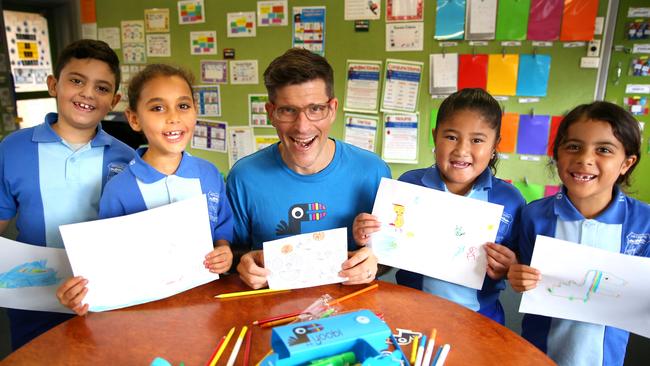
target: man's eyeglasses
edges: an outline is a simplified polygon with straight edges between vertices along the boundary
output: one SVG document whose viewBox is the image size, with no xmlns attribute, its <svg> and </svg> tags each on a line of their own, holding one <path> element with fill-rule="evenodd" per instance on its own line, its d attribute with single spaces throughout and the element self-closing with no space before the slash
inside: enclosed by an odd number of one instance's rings
<svg viewBox="0 0 650 366">
<path fill-rule="evenodd" d="M 301 113 L 304 112 L 307 119 L 313 122 L 321 121 L 329 116 L 331 108 L 330 105 L 331 99 L 326 102 L 326 103 L 310 104 L 305 107 L 285 106 L 276 107 L 273 112 L 273 116 L 277 122 L 291 123 L 296 121 Z"/>
</svg>

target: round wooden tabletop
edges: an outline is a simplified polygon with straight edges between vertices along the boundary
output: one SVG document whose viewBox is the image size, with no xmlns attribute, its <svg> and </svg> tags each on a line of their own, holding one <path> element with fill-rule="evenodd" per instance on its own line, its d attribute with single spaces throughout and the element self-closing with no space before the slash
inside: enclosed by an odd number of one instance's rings
<svg viewBox="0 0 650 366">
<path fill-rule="evenodd" d="M 338 298 L 363 288 L 359 286 L 330 285 L 284 292 L 228 299 L 214 299 L 216 294 L 247 290 L 237 275 L 227 275 L 218 280 L 166 299 L 133 307 L 74 318 L 41 335 L 0 362 L 5 365 L 148 365 L 157 357 L 162 357 L 175 366 L 182 362 L 187 366 L 204 365 L 213 352 L 218 342 L 233 326 L 237 327 L 235 337 L 244 324 L 252 330 L 251 366 L 255 364 L 270 350 L 271 330 L 251 325 L 253 321 L 304 309 L 324 293 Z M 394 333 L 397 327 L 429 334 L 433 328 L 437 328 L 437 344 L 451 344 L 451 349 L 445 365 L 553 365 L 552 361 L 536 348 L 515 333 L 491 320 L 456 304 L 420 291 L 378 280 L 379 288 L 341 302 L 342 310 L 368 309 L 381 314 Z M 235 342 L 231 341 L 219 361 L 218 365 L 225 365 Z M 243 351 L 240 351 L 235 366 L 243 365 Z M 410 356 L 410 346 L 405 346 L 404 351 Z"/>
</svg>

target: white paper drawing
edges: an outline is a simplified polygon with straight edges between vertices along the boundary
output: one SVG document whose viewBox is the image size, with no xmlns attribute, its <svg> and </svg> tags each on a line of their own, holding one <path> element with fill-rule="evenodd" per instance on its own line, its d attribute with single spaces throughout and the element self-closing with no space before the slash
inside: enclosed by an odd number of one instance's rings
<svg viewBox="0 0 650 366">
<path fill-rule="evenodd" d="M 542 273 L 542 278 L 535 289 L 524 292 L 519 310 L 520 312 L 618 327 L 646 337 L 650 337 L 650 318 L 647 313 L 650 308 L 650 286 L 647 281 L 650 276 L 650 258 L 621 254 L 545 236 L 537 235 L 531 265 Z"/>
<path fill-rule="evenodd" d="M 342 264 L 347 258 L 347 227 L 323 231 L 297 235 L 268 242 L 264 242 L 264 256 L 265 266 L 272 274 L 267 277 L 270 289 L 279 289 L 304 288 L 346 281 L 337 274 L 342 270 Z"/>
<path fill-rule="evenodd" d="M 76 224 L 59 226 L 74 274 L 85 277 L 88 281 L 88 292 L 84 300 L 90 307 L 90 311 L 103 311 L 127 307 L 168 297 L 219 278 L 217 274 L 209 272 L 203 265 L 204 258 L 213 248 L 206 196 L 201 195 L 145 211 L 125 216 Z"/>
<path fill-rule="evenodd" d="M 483 244 L 495 241 L 503 210 L 503 206 L 408 183 L 382 178 L 372 212 L 382 224 L 381 230 L 372 235 L 372 247 L 380 263 L 433 277 L 450 282 L 477 289 L 482 287 L 486 272 L 487 260 Z"/>
</svg>

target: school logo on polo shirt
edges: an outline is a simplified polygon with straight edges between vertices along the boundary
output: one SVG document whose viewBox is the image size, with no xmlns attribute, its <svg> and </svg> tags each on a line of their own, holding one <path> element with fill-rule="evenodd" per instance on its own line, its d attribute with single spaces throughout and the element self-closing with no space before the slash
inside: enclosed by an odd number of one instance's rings
<svg viewBox="0 0 650 366">
<path fill-rule="evenodd" d="M 217 223 L 218 221 L 219 204 L 220 200 L 220 194 L 217 192 L 210 191 L 206 193 L 206 197 L 208 202 L 208 206 L 209 220 L 212 222 Z"/>
<path fill-rule="evenodd" d="M 630 255 L 643 255 L 646 251 L 648 245 L 650 241 L 650 233 L 638 233 L 630 232 L 626 237 L 626 245 L 624 253 Z"/>
<path fill-rule="evenodd" d="M 112 162 L 108 164 L 108 169 L 107 180 L 109 180 L 116 175 L 120 173 L 126 168 L 127 164 L 119 162 Z"/>
</svg>

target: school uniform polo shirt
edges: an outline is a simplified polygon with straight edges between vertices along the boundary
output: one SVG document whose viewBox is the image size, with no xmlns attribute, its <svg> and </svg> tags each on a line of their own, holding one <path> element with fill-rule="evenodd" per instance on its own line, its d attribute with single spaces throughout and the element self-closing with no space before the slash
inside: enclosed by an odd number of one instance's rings
<svg viewBox="0 0 650 366">
<path fill-rule="evenodd" d="M 6 137 L 0 144 L 0 220 L 9 220 L 17 215 L 16 224 L 18 231 L 17 241 L 34 245 L 63 248 L 63 243 L 59 231 L 59 225 L 89 221 L 97 218 L 100 195 L 105 183 L 127 166 L 134 154 L 131 148 L 106 133 L 98 126 L 96 135 L 89 143 L 77 149 L 61 139 L 51 127 L 59 118 L 55 112 L 46 116 L 44 124 L 17 131 Z M 31 339 L 70 317 L 66 314 L 8 309 L 12 335 L 12 347 L 16 349 Z"/>
<path fill-rule="evenodd" d="M 553 196 L 533 202 L 522 210 L 522 223 L 517 242 L 519 246 L 520 260 L 523 264 L 530 264 L 536 235 L 543 235 L 573 242 L 614 252 L 646 257 L 650 256 L 650 205 L 628 197 L 616 188 L 613 195 L 614 198 L 604 212 L 594 219 L 587 219 L 573 206 L 564 189 Z M 529 314 L 525 314 L 522 325 L 522 336 L 546 353 L 560 365 L 592 366 L 597 365 L 623 365 L 629 332 L 613 327 Z"/>
<path fill-rule="evenodd" d="M 175 173 L 171 175 L 166 175 L 158 171 L 142 159 L 147 148 L 141 148 L 136 151 L 136 157 L 129 163 L 129 167 L 109 182 L 106 187 L 100 203 L 99 218 L 106 218 L 126 215 L 143 211 L 204 194 L 206 194 L 213 242 L 222 239 L 232 242 L 233 230 L 233 215 L 225 191 L 225 186 L 222 176 L 216 167 L 209 162 L 184 152 L 179 165 Z"/>
<path fill-rule="evenodd" d="M 496 281 L 486 276 L 481 290 L 478 290 L 400 269 L 396 275 L 397 283 L 422 290 L 457 303 L 482 314 L 502 324 L 505 322 L 504 311 L 498 299 L 501 290 L 505 289 L 504 279 Z M 513 248 L 512 232 L 517 223 L 521 208 L 525 205 L 525 201 L 517 189 L 513 186 L 493 176 L 488 167 L 476 180 L 467 197 L 498 204 L 503 205 L 504 209 L 495 242 Z M 428 168 L 412 170 L 403 174 L 398 180 L 442 191 L 448 191 L 446 186 L 436 166 Z"/>
</svg>

